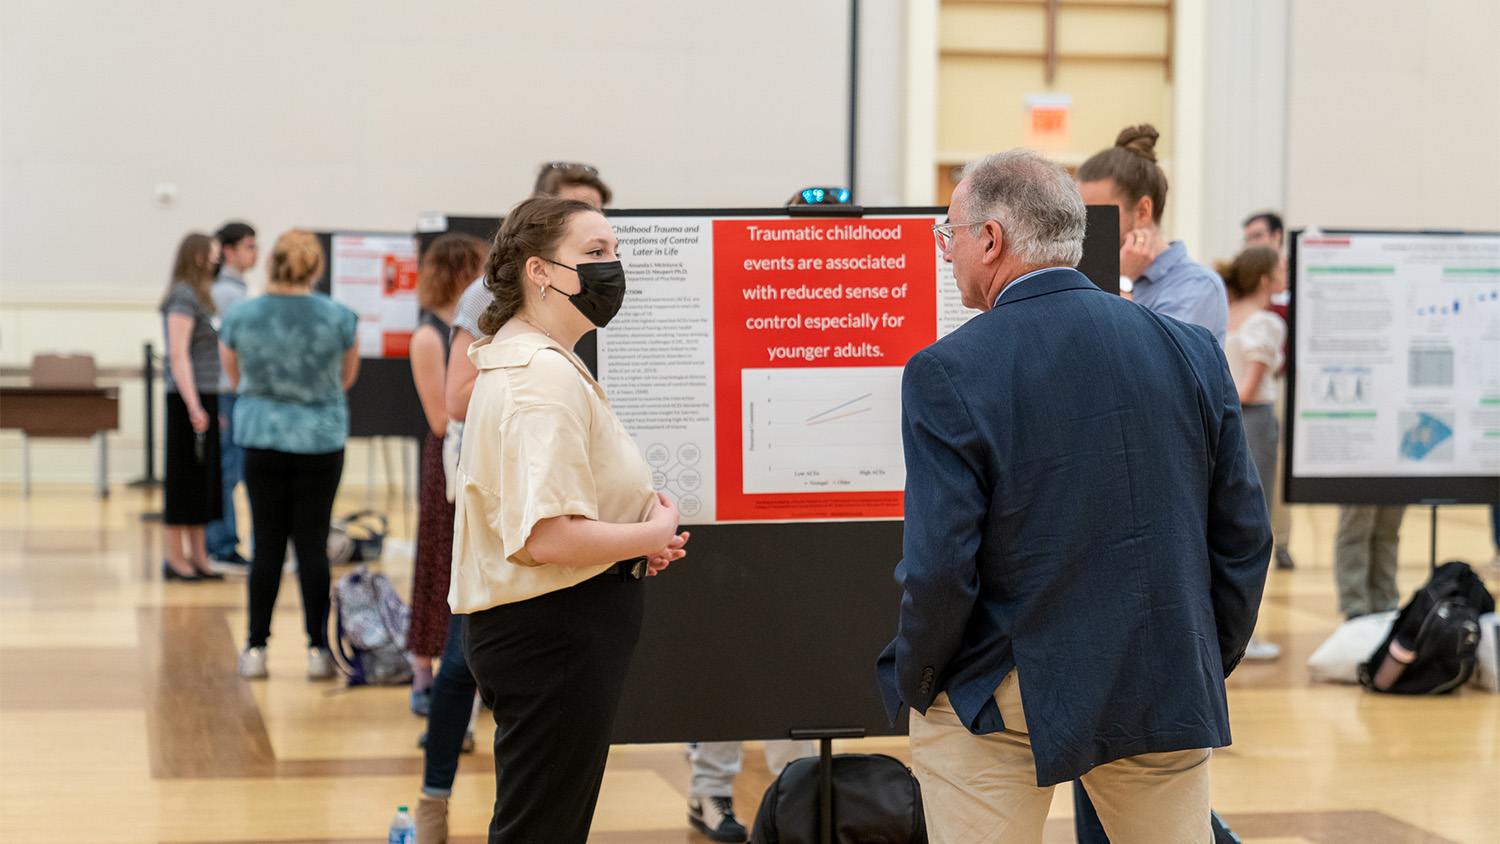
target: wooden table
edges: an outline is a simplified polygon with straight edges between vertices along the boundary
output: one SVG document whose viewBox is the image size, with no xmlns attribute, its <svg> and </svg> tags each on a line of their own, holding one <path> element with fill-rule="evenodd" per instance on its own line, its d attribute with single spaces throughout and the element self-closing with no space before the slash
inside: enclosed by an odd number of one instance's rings
<svg viewBox="0 0 1500 844">
<path fill-rule="evenodd" d="M 118 386 L 70 387 L 34 387 L 13 378 L 0 379 L 0 429 L 20 429 L 23 437 L 23 497 L 29 497 L 31 468 L 29 441 L 31 437 L 85 437 L 94 439 L 96 454 L 96 491 L 99 498 L 108 498 L 107 431 L 119 429 Z"/>
</svg>

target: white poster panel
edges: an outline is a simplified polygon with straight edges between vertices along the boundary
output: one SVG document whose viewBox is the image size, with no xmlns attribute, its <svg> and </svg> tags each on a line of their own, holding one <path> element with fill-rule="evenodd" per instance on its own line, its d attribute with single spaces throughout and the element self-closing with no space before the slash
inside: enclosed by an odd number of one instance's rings
<svg viewBox="0 0 1500 844">
<path fill-rule="evenodd" d="M 360 358 L 406 358 L 408 354 L 411 333 L 416 327 L 419 311 L 416 295 L 418 247 L 415 237 L 404 234 L 336 234 L 332 235 L 329 275 L 331 298 L 349 307 L 359 315 L 358 342 Z"/>
<path fill-rule="evenodd" d="M 1500 470 L 1500 236 L 1360 233 L 1323 234 L 1303 233 L 1297 243 L 1295 335 L 1296 385 L 1292 467 L 1296 477 L 1456 477 L 1496 475 Z"/>
<path fill-rule="evenodd" d="M 713 248 L 711 220 L 704 217 L 643 217 L 612 219 L 629 288 L 620 314 L 598 333 L 598 372 L 615 412 L 640 447 L 653 471 L 653 485 L 676 503 L 686 524 L 714 521 L 716 470 L 714 442 Z"/>
</svg>

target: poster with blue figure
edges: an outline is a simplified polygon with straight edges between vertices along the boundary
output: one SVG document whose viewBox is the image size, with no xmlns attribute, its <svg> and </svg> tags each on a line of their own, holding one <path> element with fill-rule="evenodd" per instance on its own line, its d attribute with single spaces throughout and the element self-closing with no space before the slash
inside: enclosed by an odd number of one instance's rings
<svg viewBox="0 0 1500 844">
<path fill-rule="evenodd" d="M 1453 459 L 1453 450 L 1451 418 L 1445 420 L 1429 412 L 1401 413 L 1402 437 L 1400 447 L 1400 455 L 1404 460 L 1419 461 L 1431 460 L 1436 461 Z"/>
</svg>

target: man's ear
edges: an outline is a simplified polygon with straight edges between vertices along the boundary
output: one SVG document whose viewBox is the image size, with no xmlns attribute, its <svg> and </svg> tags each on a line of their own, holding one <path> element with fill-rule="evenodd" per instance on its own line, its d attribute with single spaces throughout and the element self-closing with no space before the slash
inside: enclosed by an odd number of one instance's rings
<svg viewBox="0 0 1500 844">
<path fill-rule="evenodd" d="M 983 264 L 992 264 L 998 262 L 1004 247 L 1004 234 L 1003 230 L 998 222 L 991 220 L 984 224 L 983 236 L 988 241 L 981 259 Z"/>
</svg>

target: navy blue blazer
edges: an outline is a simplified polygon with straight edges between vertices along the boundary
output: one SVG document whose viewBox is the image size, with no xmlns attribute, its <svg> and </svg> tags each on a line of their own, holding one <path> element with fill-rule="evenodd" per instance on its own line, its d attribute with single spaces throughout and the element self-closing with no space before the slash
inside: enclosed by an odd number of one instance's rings
<svg viewBox="0 0 1500 844">
<path fill-rule="evenodd" d="M 1224 679 L 1238 661 L 1254 627 L 1273 542 L 1260 484 L 1244 438 L 1238 395 L 1223 354 L 1208 330 L 1159 315 L 1097 288 L 1074 269 L 1042 272 L 1003 292 L 996 306 L 911 358 L 904 371 L 902 393 L 906 472 L 904 547 L 895 577 L 904 589 L 897 637 L 879 658 L 877 670 L 887 711 L 893 722 L 903 702 L 922 713 L 945 690 L 960 720 L 976 735 L 1005 729 L 992 695 L 1007 672 L 1018 673 L 1040 786 L 1074 779 L 1101 763 L 1144 753 L 1224 746 L 1231 743 Z"/>
</svg>

